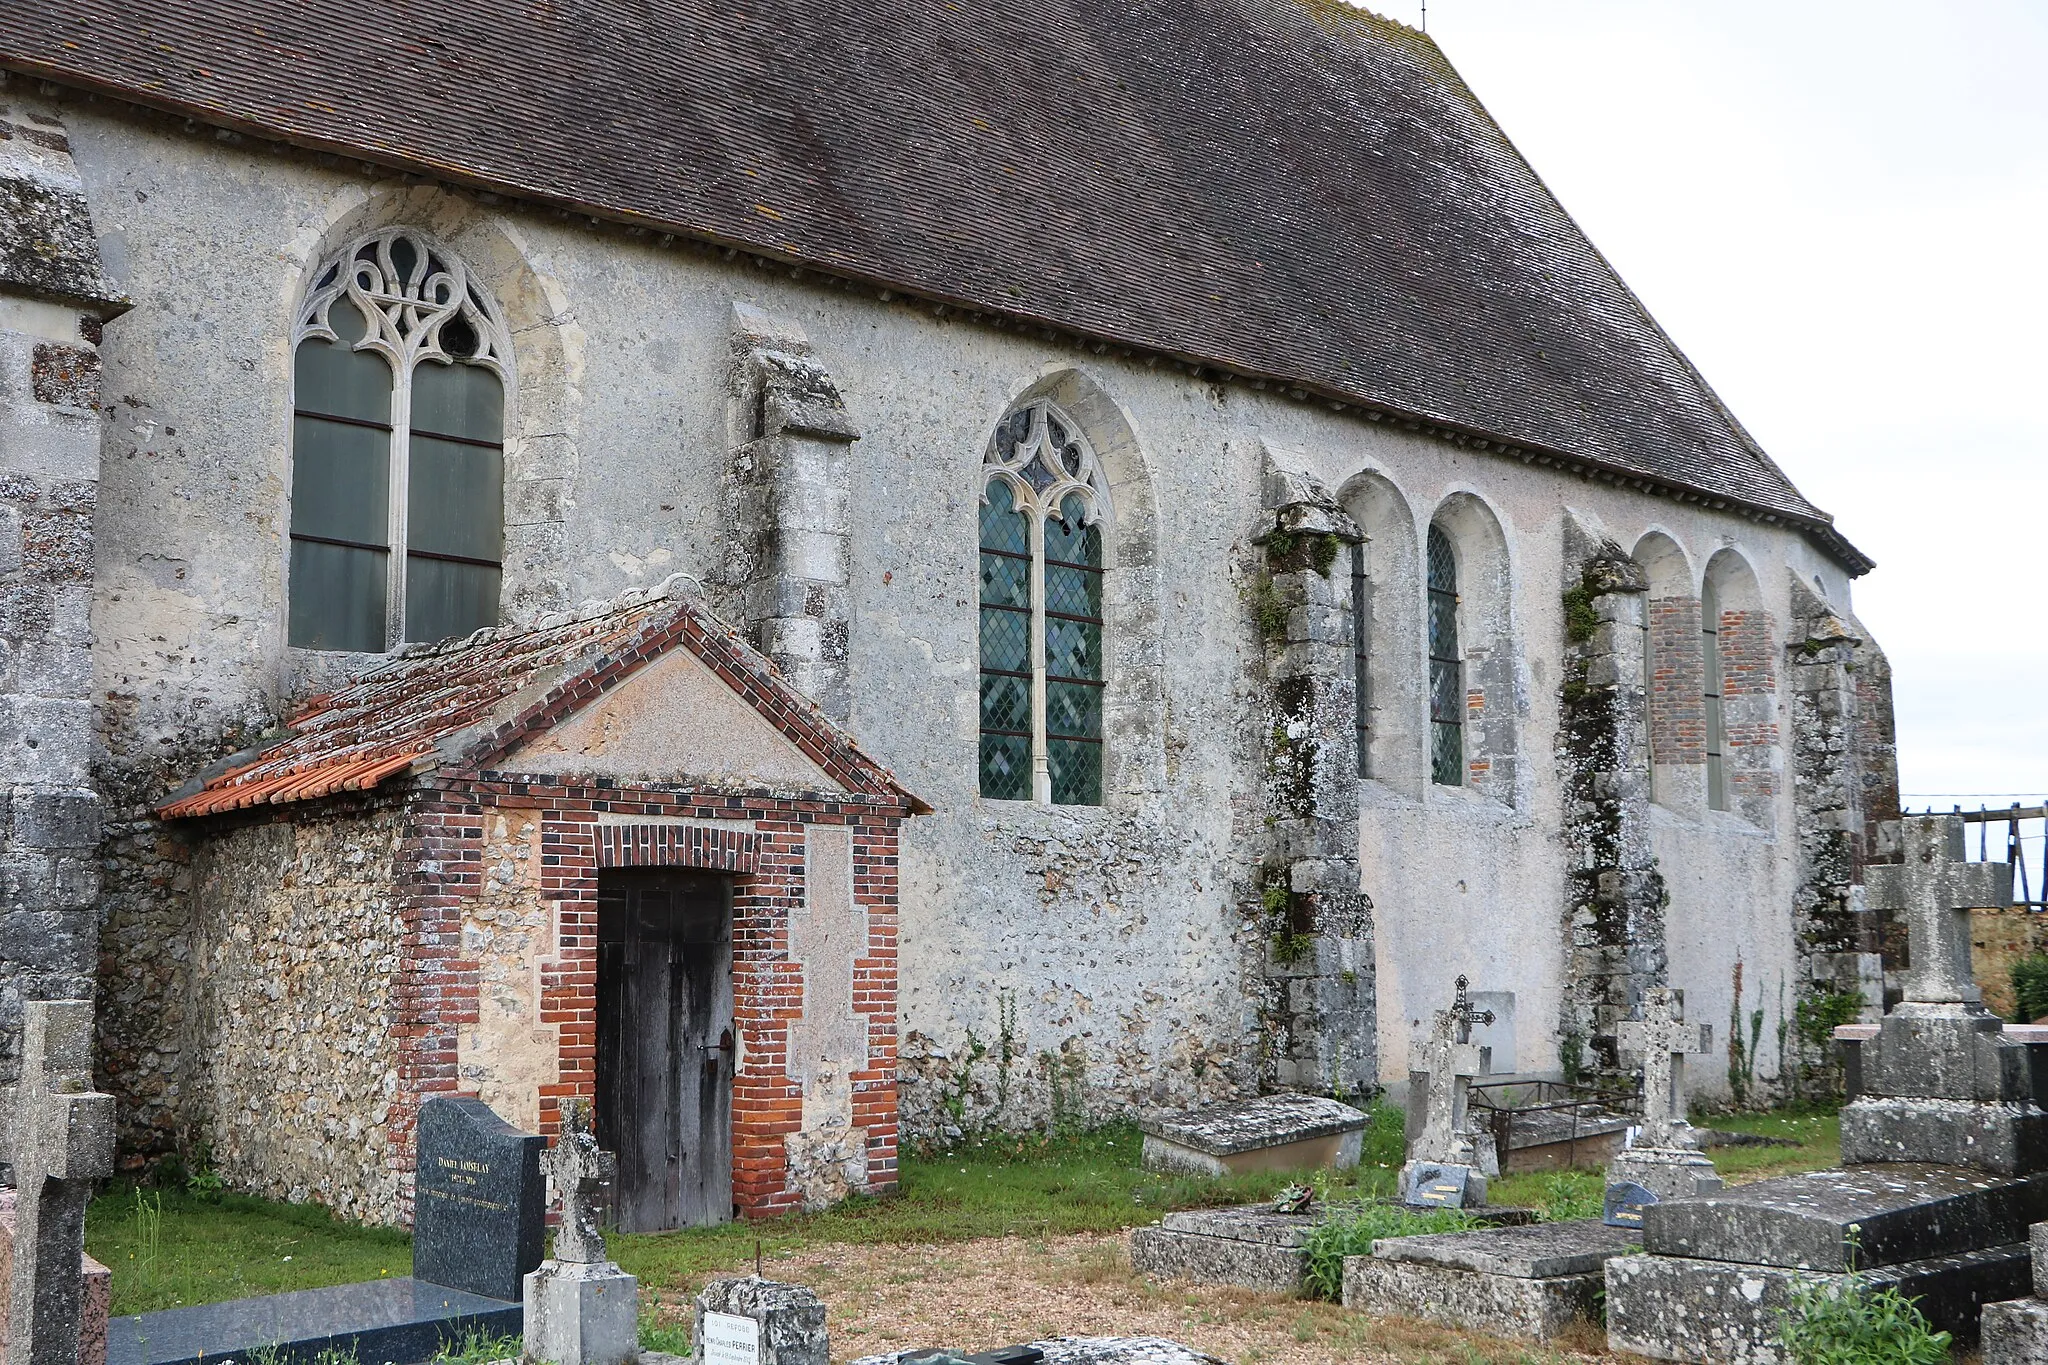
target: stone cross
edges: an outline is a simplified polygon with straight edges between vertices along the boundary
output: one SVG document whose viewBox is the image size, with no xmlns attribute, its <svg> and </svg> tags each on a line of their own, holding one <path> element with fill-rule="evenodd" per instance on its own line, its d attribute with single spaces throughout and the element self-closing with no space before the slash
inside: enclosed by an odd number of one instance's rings
<svg viewBox="0 0 2048 1365">
<path fill-rule="evenodd" d="M 597 1196 L 617 1172 L 616 1156 L 599 1150 L 592 1128 L 592 1103 L 586 1096 L 567 1099 L 557 1143 L 542 1156 L 542 1169 L 562 1205 L 562 1220 L 555 1237 L 554 1261 L 602 1265 L 609 1259 L 599 1226 Z"/>
<path fill-rule="evenodd" d="M 95 1181 L 113 1174 L 113 1097 L 91 1091 L 93 1008 L 91 1001 L 26 1002 L 23 1023 L 21 1072 L 12 1107 L 7 1158 L 12 1164 L 18 1195 L 6 1345 L 8 1365 L 77 1365 L 83 1289 L 84 1215 Z"/>
<path fill-rule="evenodd" d="M 1470 1017 L 1462 1017 L 1455 1008 L 1435 1012 L 1431 1037 L 1414 1048 L 1410 1069 L 1427 1073 L 1424 1124 L 1410 1158 L 1473 1165 L 1476 1158 L 1470 1136 L 1466 1133 L 1468 1085 L 1471 1079 L 1486 1073 L 1489 1050 L 1459 1039 L 1459 1032 L 1469 1033 Z"/>
<path fill-rule="evenodd" d="M 1658 987 L 1644 993 L 1642 1021 L 1624 1020 L 1617 1027 L 1617 1041 L 1622 1048 L 1641 1054 L 1643 1070 L 1643 1118 L 1638 1146 L 1654 1148 L 1689 1148 L 1690 1126 L 1686 1118 L 1685 1055 L 1712 1051 L 1712 1025 L 1684 1023 L 1683 991 Z"/>
<path fill-rule="evenodd" d="M 2012 870 L 2010 863 L 1966 862 L 1963 821 L 1958 815 L 1909 817 L 1902 821 L 1904 856 L 1902 864 L 1866 868 L 1866 900 L 1870 908 L 1906 913 L 1911 964 L 1904 997 L 1909 1002 L 1935 1004 L 1974 1004 L 1982 999 L 1973 979 L 1969 910 L 1980 908 L 2005 908 L 2011 904 Z"/>
</svg>

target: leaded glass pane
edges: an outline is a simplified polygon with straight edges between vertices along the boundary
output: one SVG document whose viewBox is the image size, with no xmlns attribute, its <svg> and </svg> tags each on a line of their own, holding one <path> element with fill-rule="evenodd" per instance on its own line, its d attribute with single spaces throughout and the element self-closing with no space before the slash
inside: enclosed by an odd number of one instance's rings
<svg viewBox="0 0 2048 1365">
<path fill-rule="evenodd" d="M 1048 741 L 1048 757 L 1052 801 L 1057 804 L 1080 805 L 1101 805 L 1101 772 L 1102 750 L 1100 744 L 1051 737 Z"/>
<path fill-rule="evenodd" d="M 1464 699 L 1461 683 L 1461 670 L 1454 661 L 1432 660 L 1430 666 L 1430 705 L 1432 722 L 1454 725 L 1462 723 Z"/>
<path fill-rule="evenodd" d="M 500 569 L 493 567 L 408 555 L 405 602 L 405 638 L 410 641 L 431 641 L 466 635 L 478 629 L 497 625 L 500 588 Z"/>
<path fill-rule="evenodd" d="M 1048 562 L 1045 573 L 1046 605 L 1049 612 L 1100 619 L 1102 574 L 1098 571 L 1079 569 Z"/>
<path fill-rule="evenodd" d="M 1452 594 L 1431 590 L 1428 596 L 1428 625 L 1431 655 L 1435 657 L 1455 657 L 1457 650 L 1457 599 Z"/>
<path fill-rule="evenodd" d="M 1371 633 L 1371 583 L 1364 571 L 1364 545 L 1353 546 L 1352 599 L 1352 624 L 1353 628 L 1357 775 L 1362 778 L 1371 777 L 1371 684 L 1370 661 Z"/>
<path fill-rule="evenodd" d="M 984 672 L 981 676 L 981 706 L 982 726 L 989 731 L 1020 735 L 1028 740 L 1031 728 L 1031 719 L 1028 678 Z"/>
<path fill-rule="evenodd" d="M 1099 524 L 1084 524 L 1086 509 L 1081 497 L 1069 496 L 1062 507 L 1060 516 L 1049 518 L 1045 530 L 1045 547 L 1048 560 L 1094 568 L 1101 568 L 1101 529 Z"/>
<path fill-rule="evenodd" d="M 502 437 L 503 390 L 499 377 L 482 365 L 423 362 L 414 369 L 410 425 L 416 431 L 498 444 Z"/>
<path fill-rule="evenodd" d="M 385 648 L 385 621 L 388 553 L 296 539 L 291 542 L 288 642 L 295 647 L 319 650 L 379 652 Z"/>
<path fill-rule="evenodd" d="M 392 372 L 385 358 L 377 352 L 352 350 L 348 344 L 311 337 L 297 347 L 295 366 L 295 408 L 302 413 L 315 413 L 388 424 L 391 416 Z M 335 302 L 329 312 L 330 324 L 338 329 L 352 319 L 356 336 L 363 335 L 363 319 L 353 303 L 343 298 Z"/>
<path fill-rule="evenodd" d="M 1047 727 L 1049 735 L 1070 738 L 1101 739 L 1103 689 L 1099 684 L 1049 681 L 1047 689 Z"/>
<path fill-rule="evenodd" d="M 496 562 L 502 559 L 503 539 L 502 453 L 494 447 L 459 444 L 416 434 L 411 440 L 409 476 L 409 549 Z"/>
<path fill-rule="evenodd" d="M 1026 673 L 1030 672 L 1030 617 L 1027 611 L 985 607 L 981 611 L 981 667 L 985 670 Z"/>
<path fill-rule="evenodd" d="M 981 585 L 980 602 L 986 606 L 1002 606 L 1028 609 L 1030 593 L 1030 566 L 1028 558 L 1020 558 L 984 551 L 980 557 Z"/>
<path fill-rule="evenodd" d="M 983 549 L 1028 556 L 1030 552 L 1029 527 L 1023 516 L 1017 512 L 1009 483 L 1001 478 L 991 478 L 985 489 L 985 500 L 980 509 L 980 544 Z"/>
<path fill-rule="evenodd" d="M 980 744 L 980 790 L 982 796 L 993 799 L 1024 800 L 1030 798 L 1031 742 L 1028 736 L 995 735 L 984 730 Z"/>
<path fill-rule="evenodd" d="M 1427 538 L 1427 576 L 1429 590 L 1452 593 L 1457 591 L 1455 557 L 1448 537 L 1439 526 L 1431 525 Z"/>
<path fill-rule="evenodd" d="M 1465 782 L 1462 726 L 1433 723 L 1431 727 L 1432 779 L 1437 785 L 1460 786 Z"/>
<path fill-rule="evenodd" d="M 301 414 L 294 421 L 293 478 L 290 530 L 294 534 L 349 541 L 379 547 L 388 545 L 389 434 L 382 430 L 333 422 Z"/>
<path fill-rule="evenodd" d="M 1102 629 L 1099 623 L 1067 620 L 1048 616 L 1045 625 L 1046 651 L 1046 669 L 1050 675 L 1072 679 L 1099 680 L 1102 675 Z"/>
</svg>

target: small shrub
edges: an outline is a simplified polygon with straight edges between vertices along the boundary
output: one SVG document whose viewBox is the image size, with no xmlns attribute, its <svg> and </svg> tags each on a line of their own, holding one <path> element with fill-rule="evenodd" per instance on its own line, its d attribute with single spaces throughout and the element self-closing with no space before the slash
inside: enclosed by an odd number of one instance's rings
<svg viewBox="0 0 2048 1365">
<path fill-rule="evenodd" d="M 1258 629 L 1262 637 L 1275 640 L 1285 639 L 1288 626 L 1289 609 L 1269 574 L 1260 574 L 1251 590 L 1251 605 Z"/>
<path fill-rule="evenodd" d="M 430 1365 L 487 1365 L 491 1362 L 520 1357 L 523 1351 L 523 1339 L 516 1335 L 496 1336 L 478 1329 L 471 1329 L 454 1341 L 444 1340 Z M 644 1348 L 648 1319 L 644 1315 L 641 1320 L 641 1333 Z M 687 1344 L 682 1353 L 687 1353 Z"/>
<path fill-rule="evenodd" d="M 1460 1210 L 1446 1209 L 1413 1210 L 1389 1203 L 1331 1207 L 1326 1220 L 1312 1230 L 1305 1245 L 1309 1295 L 1334 1302 L 1342 1299 L 1343 1260 L 1348 1256 L 1371 1254 L 1373 1241 L 1380 1239 L 1470 1230 L 1479 1224 Z"/>
<path fill-rule="evenodd" d="M 2029 1022 L 2048 1014 L 2048 954 L 2036 954 L 2017 961 L 2011 969 L 2011 980 L 2016 1004 L 2017 1022 Z"/>
<path fill-rule="evenodd" d="M 1791 1286 L 1791 1307 L 1779 1314 L 1780 1335 L 1792 1365 L 1945 1365 L 1950 1359 L 1951 1334 L 1933 1331 L 1914 1301 L 1893 1288 L 1870 1292 L 1858 1276 L 1844 1286 L 1816 1279 L 1796 1279 Z"/>
<path fill-rule="evenodd" d="M 1604 1213 L 1604 1186 L 1598 1173 L 1569 1171 L 1552 1172 L 1544 1179 L 1539 1209 L 1543 1222 L 1559 1222 L 1602 1217 Z"/>
</svg>

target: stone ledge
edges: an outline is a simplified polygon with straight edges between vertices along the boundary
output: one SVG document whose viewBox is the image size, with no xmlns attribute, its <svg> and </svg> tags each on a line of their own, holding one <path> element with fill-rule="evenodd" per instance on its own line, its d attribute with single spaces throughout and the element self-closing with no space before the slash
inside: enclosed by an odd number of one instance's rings
<svg viewBox="0 0 2048 1365">
<path fill-rule="evenodd" d="M 1264 1242 L 1176 1231 L 1162 1226 L 1133 1229 L 1129 1245 L 1132 1268 L 1142 1274 L 1207 1283 L 1227 1284 L 1267 1292 L 1300 1294 L 1305 1279 L 1307 1256 L 1299 1246 L 1290 1247 Z"/>
<path fill-rule="evenodd" d="M 1639 1250 L 1641 1236 L 1633 1229 L 1606 1226 L 1600 1219 L 1561 1222 L 1376 1240 L 1372 1257 L 1382 1261 L 1409 1262 L 1503 1278 L 1542 1279 L 1598 1273 L 1608 1258 Z"/>
<path fill-rule="evenodd" d="M 1212 1157 L 1227 1157 L 1256 1150 L 1360 1133 L 1371 1123 L 1367 1114 L 1333 1099 L 1301 1094 L 1275 1094 L 1244 1101 L 1140 1119 L 1139 1127 L 1145 1135 Z M 1356 1162 L 1356 1144 L 1352 1144 L 1352 1162 Z"/>
<path fill-rule="evenodd" d="M 1541 1278 L 1520 1278 L 1408 1261 L 1387 1260 L 1377 1255 L 1345 1258 L 1342 1303 L 1347 1310 L 1378 1315 L 1400 1315 L 1515 1339 L 1548 1341 L 1580 1320 L 1597 1320 L 1603 1279 L 1597 1272 Z"/>
</svg>

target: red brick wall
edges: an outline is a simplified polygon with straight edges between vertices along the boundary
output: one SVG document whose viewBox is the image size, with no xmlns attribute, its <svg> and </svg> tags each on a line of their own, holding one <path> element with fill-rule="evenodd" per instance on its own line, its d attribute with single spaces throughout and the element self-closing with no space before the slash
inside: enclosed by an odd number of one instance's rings
<svg viewBox="0 0 2048 1365">
<path fill-rule="evenodd" d="M 867 916 L 867 953 L 854 963 L 854 1010 L 868 1019 L 868 1068 L 854 1074 L 854 1125 L 867 1131 L 867 1190 L 893 1188 L 897 1173 L 897 849 L 903 806 L 887 799 L 859 796 L 810 801 L 598 785 L 496 773 L 434 779 L 417 796 L 406 864 L 413 869 L 393 1027 L 402 1047 L 401 1094 L 392 1125 L 392 1160 L 409 1177 L 413 1159 L 413 1116 L 424 1097 L 457 1090 L 457 1030 L 478 1018 L 478 964 L 461 958 L 461 905 L 480 890 L 484 813 L 491 806 L 538 810 L 541 821 L 541 897 L 557 915 L 556 955 L 541 962 L 541 1023 L 559 1028 L 560 1082 L 542 1087 L 541 1128 L 556 1133 L 560 1098 L 595 1094 L 597 879 L 602 866 L 704 867 L 733 874 L 734 1023 L 744 1045 L 733 1093 L 734 1200 L 744 1215 L 761 1216 L 796 1208 L 802 1198 L 789 1179 L 785 1140 L 802 1128 L 803 1095 L 787 1069 L 790 1025 L 804 1013 L 802 969 L 790 956 L 790 913 L 804 904 L 805 832 L 814 823 L 853 827 L 854 899 Z M 714 820 L 725 828 L 600 825 L 604 816 Z"/>
<path fill-rule="evenodd" d="M 1660 764 L 1705 764 L 1706 727 L 1703 697 L 1704 687 L 1702 627 L 1699 600 L 1691 597 L 1667 597 L 1648 601 L 1650 664 L 1648 698 L 1649 730 L 1654 761 Z"/>
<path fill-rule="evenodd" d="M 1762 609 L 1732 610 L 1722 612 L 1719 634 L 1723 680 L 1724 715 L 1726 722 L 1726 767 L 1731 803 L 1766 803 L 1778 790 L 1773 758 L 1780 734 L 1776 708 L 1776 633 L 1774 618 Z M 1759 815 L 1762 807 L 1753 805 L 1748 811 L 1753 819 Z"/>
</svg>

